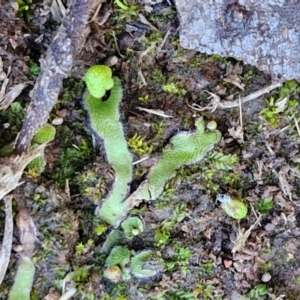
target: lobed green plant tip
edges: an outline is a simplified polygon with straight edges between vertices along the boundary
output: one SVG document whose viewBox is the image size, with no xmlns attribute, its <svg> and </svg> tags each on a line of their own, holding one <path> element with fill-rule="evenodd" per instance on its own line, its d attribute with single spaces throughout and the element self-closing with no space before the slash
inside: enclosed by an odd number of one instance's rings
<svg viewBox="0 0 300 300">
<path fill-rule="evenodd" d="M 37 131 L 37 132 L 34 136 L 32 142 L 32 144 L 40 144 L 47 143 L 51 142 L 54 138 L 56 133 L 56 131 L 55 127 L 49 124 L 46 125 Z"/>
<path fill-rule="evenodd" d="M 40 129 L 39 129 L 33 138 L 32 143 L 31 149 L 34 149 L 37 145 L 51 142 L 55 137 L 56 131 L 55 127 L 49 124 L 47 124 Z M 29 163 L 27 167 L 26 175 L 31 178 L 37 178 L 44 171 L 46 164 L 46 160 L 43 152 L 42 154 Z"/>
<path fill-rule="evenodd" d="M 151 168 L 146 179 L 133 194 L 130 198 L 130 202 L 138 204 L 139 201 L 146 200 L 156 200 L 162 192 L 167 181 L 171 178 L 175 171 L 177 169 L 184 165 L 189 165 L 194 164 L 204 159 L 208 152 L 210 152 L 219 141 L 221 137 L 220 132 L 216 130 L 210 131 L 205 131 L 205 123 L 202 117 L 195 121 L 196 130 L 193 132 L 180 132 L 170 139 L 170 144 L 165 149 L 163 156 L 156 166 Z"/>
<path fill-rule="evenodd" d="M 130 264 L 130 269 L 133 276 L 140 279 L 147 279 L 152 277 L 156 275 L 158 273 L 154 270 L 152 270 L 143 268 L 143 264 L 148 260 L 152 253 L 152 251 L 150 250 L 144 250 L 137 254 L 131 259 Z"/>
<path fill-rule="evenodd" d="M 129 249 L 127 247 L 123 246 L 115 246 L 111 251 L 109 255 L 106 260 L 105 264 L 108 268 L 109 267 L 116 265 L 121 266 L 119 267 L 124 268 L 126 264 L 128 264 L 130 260 L 131 253 Z"/>
<path fill-rule="evenodd" d="M 216 200 L 220 202 L 221 202 L 221 207 L 225 212 L 226 214 L 234 219 L 240 220 L 246 217 L 248 211 L 247 207 L 241 200 L 237 199 L 232 199 L 229 195 L 223 194 L 218 194 Z"/>
<path fill-rule="evenodd" d="M 184 165 L 194 164 L 204 159 L 208 152 L 210 152 L 219 141 L 221 137 L 220 133 L 216 128 L 216 123 L 210 122 L 207 130 L 204 121 L 202 117 L 195 121 L 196 130 L 193 132 L 180 132 L 171 139 L 170 144 L 166 147 L 163 155 L 159 163 L 151 168 L 147 177 L 133 194 L 128 197 L 129 185 L 132 180 L 132 156 L 129 152 L 124 134 L 123 127 L 120 121 L 119 106 L 122 99 L 122 88 L 120 80 L 115 77 L 113 78 L 114 84 L 110 83 L 111 70 L 105 66 L 93 66 L 86 72 L 85 79 L 89 91 L 84 94 L 84 106 L 88 113 L 91 127 L 95 135 L 103 140 L 107 158 L 108 161 L 115 170 L 115 181 L 112 191 L 97 210 L 98 216 L 104 221 L 113 226 L 117 226 L 131 209 L 142 201 L 156 200 L 162 193 L 167 182 L 174 174 L 175 170 Z M 99 99 L 111 87 L 110 96 L 105 102 Z M 96 99 L 93 89 L 95 85 L 98 92 L 100 82 L 101 81 L 101 91 Z M 137 145 L 139 146 L 143 145 L 143 140 L 138 138 Z"/>
<path fill-rule="evenodd" d="M 94 65 L 89 68 L 86 72 L 84 76 L 84 80 L 86 83 L 89 93 L 94 97 L 99 99 L 103 97 L 108 90 L 112 89 L 113 85 L 114 85 L 114 81 L 112 77 L 112 73 L 111 69 L 107 66 L 103 65 Z"/>
<path fill-rule="evenodd" d="M 23 256 L 19 259 L 19 264 L 12 288 L 11 288 L 8 299 L 11 300 L 30 300 L 30 295 L 32 287 L 35 272 L 35 268 L 34 264 L 30 258 Z"/>
<path fill-rule="evenodd" d="M 128 239 L 132 239 L 135 236 L 143 232 L 144 228 L 144 222 L 138 217 L 131 217 L 129 218 L 128 218 L 121 223 L 121 226 L 123 230 L 125 235 Z"/>
<path fill-rule="evenodd" d="M 102 247 L 102 251 L 106 253 L 108 253 L 111 249 L 117 245 L 125 243 L 126 237 L 124 234 L 124 232 L 119 229 L 115 229 L 111 231 L 106 238 L 105 242 Z"/>
<path fill-rule="evenodd" d="M 98 138 L 103 138 L 107 160 L 114 169 L 116 175 L 113 189 L 108 197 L 103 203 L 99 211 L 99 217 L 106 222 L 112 225 L 114 225 L 127 207 L 127 202 L 123 201 L 126 197 L 128 193 L 129 185 L 132 180 L 132 156 L 129 151 L 127 146 L 127 142 L 124 136 L 123 126 L 119 120 L 119 105 L 122 99 L 122 88 L 120 80 L 118 78 L 114 78 L 114 85 L 110 93 L 110 97 L 105 101 L 103 101 L 94 97 L 87 91 L 84 95 L 84 105 L 89 115 L 91 128 Z"/>
</svg>

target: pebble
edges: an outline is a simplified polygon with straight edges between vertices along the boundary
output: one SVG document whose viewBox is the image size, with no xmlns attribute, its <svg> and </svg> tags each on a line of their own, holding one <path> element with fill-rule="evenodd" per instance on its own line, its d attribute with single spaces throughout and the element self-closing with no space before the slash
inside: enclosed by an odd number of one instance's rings
<svg viewBox="0 0 300 300">
<path fill-rule="evenodd" d="M 271 277 L 270 273 L 266 272 L 268 273 L 263 274 L 261 279 L 263 283 L 264 282 L 269 282 L 270 281 L 272 277 Z"/>
<path fill-rule="evenodd" d="M 63 122 L 63 118 L 59 117 L 56 118 L 52 120 L 52 125 L 56 125 L 54 126 L 61 125 Z"/>
</svg>

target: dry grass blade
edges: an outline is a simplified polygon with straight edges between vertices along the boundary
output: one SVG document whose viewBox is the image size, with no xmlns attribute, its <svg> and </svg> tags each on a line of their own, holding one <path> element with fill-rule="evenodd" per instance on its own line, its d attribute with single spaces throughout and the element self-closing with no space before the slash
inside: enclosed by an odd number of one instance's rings
<svg viewBox="0 0 300 300">
<path fill-rule="evenodd" d="M 259 216 L 255 223 L 251 225 L 249 229 L 245 231 L 239 229 L 239 230 L 236 241 L 235 240 L 232 250 L 233 255 L 234 253 L 242 251 L 245 246 L 248 239 L 250 235 L 257 225 L 260 223 L 261 215 L 259 215 Z"/>
</svg>

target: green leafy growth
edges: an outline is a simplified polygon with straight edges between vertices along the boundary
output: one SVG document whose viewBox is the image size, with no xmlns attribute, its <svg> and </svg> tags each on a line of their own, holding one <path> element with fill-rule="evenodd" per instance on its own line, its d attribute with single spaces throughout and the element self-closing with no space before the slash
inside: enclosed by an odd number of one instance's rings
<svg viewBox="0 0 300 300">
<path fill-rule="evenodd" d="M 111 164 L 115 171 L 116 177 L 113 189 L 108 197 L 102 204 L 98 211 L 99 217 L 104 221 L 114 226 L 117 226 L 130 209 L 144 200 L 156 200 L 163 191 L 166 183 L 173 175 L 176 169 L 184 165 L 188 165 L 196 163 L 204 159 L 208 152 L 212 150 L 215 144 L 219 142 L 221 136 L 220 132 L 216 130 L 216 124 L 212 122 L 208 130 L 205 130 L 205 121 L 201 118 L 195 121 L 196 130 L 193 132 L 180 132 L 172 138 L 161 159 L 158 164 L 151 168 L 147 178 L 132 195 L 127 198 L 128 190 L 129 185 L 132 179 L 132 156 L 128 150 L 119 113 L 119 105 L 122 99 L 122 88 L 119 78 L 114 78 L 114 85 L 111 90 L 110 97 L 106 101 L 93 97 L 88 91 L 84 95 L 85 107 L 89 115 L 90 123 L 92 130 L 98 137 L 103 139 L 108 162 Z M 98 82 L 97 76 L 108 78 L 107 71 L 97 65 L 95 71 L 89 71 L 92 67 L 86 72 L 91 74 L 84 77 L 89 90 Z M 111 88 L 111 84 L 104 81 L 105 85 L 101 87 L 101 95 L 107 90 Z M 94 79 L 90 83 L 90 78 Z M 101 74 L 102 70 L 105 74 Z"/>
<path fill-rule="evenodd" d="M 89 92 L 93 97 L 97 98 L 101 98 L 105 95 L 106 91 L 110 90 L 113 86 L 114 85 L 114 81 L 112 77 L 112 72 L 110 68 L 106 66 L 102 65 L 94 65 L 89 68 L 86 72 L 84 76 L 84 79 L 86 83 Z"/>
<path fill-rule="evenodd" d="M 159 229 L 156 230 L 155 235 L 155 242 L 156 246 L 163 248 L 169 243 L 169 238 L 171 234 L 171 232 L 176 226 L 179 223 L 184 219 L 187 213 L 187 209 L 186 204 L 181 204 L 177 205 L 174 210 L 172 215 L 161 223 Z"/>
<path fill-rule="evenodd" d="M 163 300 L 167 299 L 174 300 L 196 300 L 196 298 L 192 292 L 187 291 L 183 289 L 174 289 L 176 290 L 171 290 L 158 295 L 154 298 L 150 298 L 150 300 Z M 204 300 L 204 298 L 201 298 L 202 299 Z M 199 298 L 197 298 L 197 299 L 201 299 Z"/>
<path fill-rule="evenodd" d="M 75 248 L 76 248 L 76 253 L 78 254 L 82 254 L 85 249 L 85 247 L 83 243 L 81 242 L 77 244 Z"/>
<path fill-rule="evenodd" d="M 137 254 L 133 257 L 132 258 L 130 262 L 130 269 L 133 276 L 140 279 L 146 279 L 150 277 L 152 277 L 156 275 L 156 271 L 155 270 L 145 269 L 143 268 L 143 264 L 148 260 L 152 253 L 152 251 L 150 250 L 146 250 Z"/>
<path fill-rule="evenodd" d="M 142 220 L 138 217 L 131 217 L 122 222 L 121 226 L 124 232 L 125 236 L 129 239 L 131 239 L 139 234 L 143 232 L 144 228 L 144 224 Z"/>
<path fill-rule="evenodd" d="M 298 115 L 299 111 L 298 107 L 299 103 L 298 101 L 290 98 L 295 94 L 299 93 L 300 89 L 299 85 L 295 80 L 291 80 L 286 82 L 279 90 L 279 98 L 271 97 L 268 101 L 267 107 L 263 109 L 260 113 L 264 120 L 268 122 L 272 128 L 277 128 L 281 123 L 284 118 L 287 118 L 287 122 L 294 118 Z M 289 127 L 293 127 L 293 125 Z"/>
<path fill-rule="evenodd" d="M 89 274 L 88 269 L 83 267 L 78 267 L 80 268 L 76 268 L 73 273 L 73 278 L 76 283 L 82 282 L 86 282 L 88 278 Z"/>
<path fill-rule="evenodd" d="M 0 149 L 0 157 L 4 157 L 9 156 L 11 155 L 14 149 L 14 145 L 13 144 L 9 144 L 4 146 Z"/>
<path fill-rule="evenodd" d="M 131 254 L 130 250 L 126 247 L 122 246 L 117 246 L 113 248 L 110 253 L 106 260 L 105 265 L 108 267 L 116 265 L 120 266 L 122 269 L 126 266 L 125 265 L 129 263 Z"/>
<path fill-rule="evenodd" d="M 299 92 L 300 90 L 300 89 L 299 85 L 296 80 L 290 80 L 286 82 L 285 82 L 281 88 L 280 88 L 279 92 L 280 98 L 283 98 L 288 97 L 294 94 Z"/>
<path fill-rule="evenodd" d="M 278 127 L 278 126 L 280 122 L 280 118 L 279 114 L 286 108 L 286 104 L 288 103 L 288 98 L 281 99 L 277 100 L 276 101 L 274 97 L 271 97 L 268 101 L 267 107 L 260 112 L 260 114 L 269 124 L 270 122 L 271 127 L 274 128 Z"/>
<path fill-rule="evenodd" d="M 179 245 L 175 245 L 176 259 L 180 261 L 185 261 L 190 258 L 191 254 L 191 252 L 189 248 L 186 248 Z"/>
<path fill-rule="evenodd" d="M 236 154 L 232 154 L 226 155 L 220 152 L 215 151 L 211 153 L 208 158 L 209 162 L 218 170 L 229 170 L 233 169 L 238 162 L 239 160 L 238 156 Z"/>
<path fill-rule="evenodd" d="M 166 262 L 165 260 L 166 270 L 169 272 L 173 272 L 180 268 L 181 272 L 185 273 L 189 272 L 189 264 L 188 260 L 191 256 L 191 252 L 190 249 L 181 245 L 176 244 L 170 246 L 174 248 L 174 255 L 172 255 Z"/>
<path fill-rule="evenodd" d="M 162 88 L 163 90 L 176 95 L 180 96 L 184 96 L 186 94 L 186 90 L 183 89 L 178 87 L 176 84 L 172 83 L 168 84 L 166 84 L 162 86 Z"/>
<path fill-rule="evenodd" d="M 94 231 L 97 236 L 101 236 L 105 231 L 106 233 L 107 228 L 108 228 L 107 224 L 99 224 L 95 227 Z"/>
<path fill-rule="evenodd" d="M 17 128 L 21 127 L 22 121 L 24 119 L 25 115 L 25 111 L 19 102 L 13 102 L 6 110 L 0 111 L 0 116 L 2 124 L 3 123 L 9 123 L 10 127 L 12 127 L 14 130 L 14 127 L 18 127 Z"/>
<path fill-rule="evenodd" d="M 19 259 L 19 264 L 12 288 L 11 289 L 9 295 L 9 300 L 30 300 L 30 294 L 32 287 L 35 271 L 34 263 L 29 259 L 24 256 Z"/>
<path fill-rule="evenodd" d="M 31 3 L 32 5 L 32 0 L 17 0 L 18 8 L 16 11 L 16 14 L 19 15 L 23 13 L 24 13 L 24 17 L 28 19 L 32 14 L 30 7 Z"/>
<path fill-rule="evenodd" d="M 112 230 L 108 235 L 102 248 L 102 251 L 108 253 L 112 248 L 125 242 L 126 240 L 126 236 L 125 238 L 124 232 L 118 229 L 114 229 L 116 230 Z"/>
<path fill-rule="evenodd" d="M 90 123 L 92 130 L 98 137 L 103 139 L 107 160 L 114 169 L 116 174 L 113 189 L 108 197 L 104 202 L 99 210 L 99 217 L 106 222 L 112 225 L 116 224 L 119 218 L 128 207 L 128 201 L 123 201 L 126 197 L 128 193 L 129 185 L 132 180 L 132 156 L 129 151 L 127 146 L 127 142 L 124 136 L 123 126 L 119 120 L 119 105 L 122 99 L 122 88 L 120 80 L 118 78 L 114 78 L 114 85 L 110 93 L 110 97 L 105 101 L 103 101 L 94 97 L 87 92 L 84 94 L 85 107 L 89 115 Z"/>
<path fill-rule="evenodd" d="M 220 194 L 218 195 L 217 196 L 217 201 L 220 201 L 222 209 L 224 210 L 226 214 L 234 219 L 242 219 L 246 217 L 248 210 L 246 204 L 244 204 L 241 200 L 237 199 L 233 199 L 228 195 Z"/>
<path fill-rule="evenodd" d="M 54 139 L 56 132 L 56 131 L 55 127 L 49 124 L 46 125 L 37 131 L 37 132 L 33 138 L 32 143 L 41 144 L 50 142 Z"/>
<path fill-rule="evenodd" d="M 258 208 L 258 210 L 261 214 L 265 214 L 267 213 L 273 208 L 274 204 L 273 200 L 271 199 L 260 199 L 258 203 L 257 210 Z"/>
<path fill-rule="evenodd" d="M 266 285 L 264 284 L 258 284 L 252 289 L 250 291 L 247 295 L 250 299 L 251 300 L 257 300 L 261 299 L 268 294 L 268 289 Z"/>
<path fill-rule="evenodd" d="M 139 156 L 145 155 L 146 154 L 150 154 L 152 151 L 153 147 L 148 145 L 148 143 L 144 141 L 144 137 L 141 136 L 137 134 L 136 133 L 133 137 L 129 138 L 128 143 L 129 146 L 132 151 Z"/>
<path fill-rule="evenodd" d="M 215 297 L 214 292 L 216 283 L 212 280 L 212 281 L 207 280 L 209 281 L 202 280 L 196 287 L 196 288 L 193 292 L 193 294 L 197 296 L 197 299 L 210 300 L 221 300 L 221 298 L 217 297 Z M 241 298 L 240 300 L 242 300 Z"/>
<path fill-rule="evenodd" d="M 80 145 L 73 144 L 65 145 L 66 150 L 61 154 L 59 158 L 55 163 L 55 167 L 54 180 L 60 185 L 65 185 L 66 179 L 70 179 L 71 184 L 77 178 L 73 175 L 77 172 L 85 165 L 86 161 L 90 161 L 91 148 L 86 141 L 82 139 Z"/>
<path fill-rule="evenodd" d="M 214 267 L 214 262 L 211 260 L 205 263 L 201 264 L 201 269 L 205 275 L 211 277 L 214 273 L 215 265 Z"/>
<path fill-rule="evenodd" d="M 36 178 L 41 175 L 41 174 L 44 170 L 46 165 L 46 160 L 44 154 L 42 154 L 33 160 L 27 165 L 25 173 L 29 178 Z"/>
<path fill-rule="evenodd" d="M 28 68 L 29 66 L 28 73 L 28 77 L 29 79 L 33 80 L 39 75 L 40 71 L 40 67 L 37 63 L 30 59 L 28 62 Z"/>
<path fill-rule="evenodd" d="M 148 95 L 138 97 L 138 99 L 140 102 L 147 103 L 149 99 L 149 95 L 147 94 Z"/>
<path fill-rule="evenodd" d="M 200 118 L 195 121 L 196 130 L 193 132 L 180 132 L 170 139 L 170 144 L 165 149 L 163 156 L 156 166 L 151 168 L 146 180 L 142 182 L 138 189 L 129 197 L 130 201 L 135 205 L 144 200 L 156 200 L 162 192 L 167 181 L 171 178 L 175 171 L 177 169 L 184 165 L 190 165 L 199 162 L 204 159 L 208 152 L 210 152 L 219 141 L 221 137 L 220 131 L 215 130 L 205 131 L 205 124 L 204 119 Z"/>
<path fill-rule="evenodd" d="M 153 126 L 156 132 L 157 137 L 158 136 L 161 136 L 163 133 L 164 127 L 165 129 L 165 125 L 164 121 L 162 121 L 158 123 L 154 123 Z"/>
<path fill-rule="evenodd" d="M 165 80 L 164 74 L 163 74 L 162 70 L 158 68 L 154 68 L 152 73 L 153 81 L 157 83 L 162 84 Z"/>
<path fill-rule="evenodd" d="M 33 137 L 31 149 L 34 149 L 37 145 L 51 142 L 55 137 L 56 131 L 55 127 L 49 124 L 45 125 L 45 126 L 38 130 L 34 137 Z M 37 177 L 44 171 L 46 164 L 44 153 L 41 154 L 41 155 L 36 158 L 27 165 L 27 170 L 26 172 L 27 176 L 34 178 Z"/>
<path fill-rule="evenodd" d="M 129 1 L 125 0 L 115 0 L 114 2 L 119 9 L 118 10 L 121 14 L 119 18 L 117 19 L 121 20 L 127 17 L 133 16 L 137 16 L 138 12 L 138 10 L 136 6 L 129 3 Z"/>
</svg>

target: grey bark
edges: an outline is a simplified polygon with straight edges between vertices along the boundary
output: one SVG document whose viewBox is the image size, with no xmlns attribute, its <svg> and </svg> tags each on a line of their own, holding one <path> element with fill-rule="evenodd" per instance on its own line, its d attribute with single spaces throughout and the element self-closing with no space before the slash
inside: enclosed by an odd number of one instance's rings
<svg viewBox="0 0 300 300">
<path fill-rule="evenodd" d="M 266 0 L 262 1 L 246 0 L 192 0 L 188 1 L 184 0 L 175 0 L 180 20 L 180 42 L 182 47 L 199 51 L 203 53 L 233 57 L 239 60 L 243 60 L 246 64 L 250 64 L 271 75 L 273 81 L 284 81 L 290 79 L 300 80 L 300 53 L 299 49 L 300 41 L 300 1 L 296 0 Z"/>
</svg>

